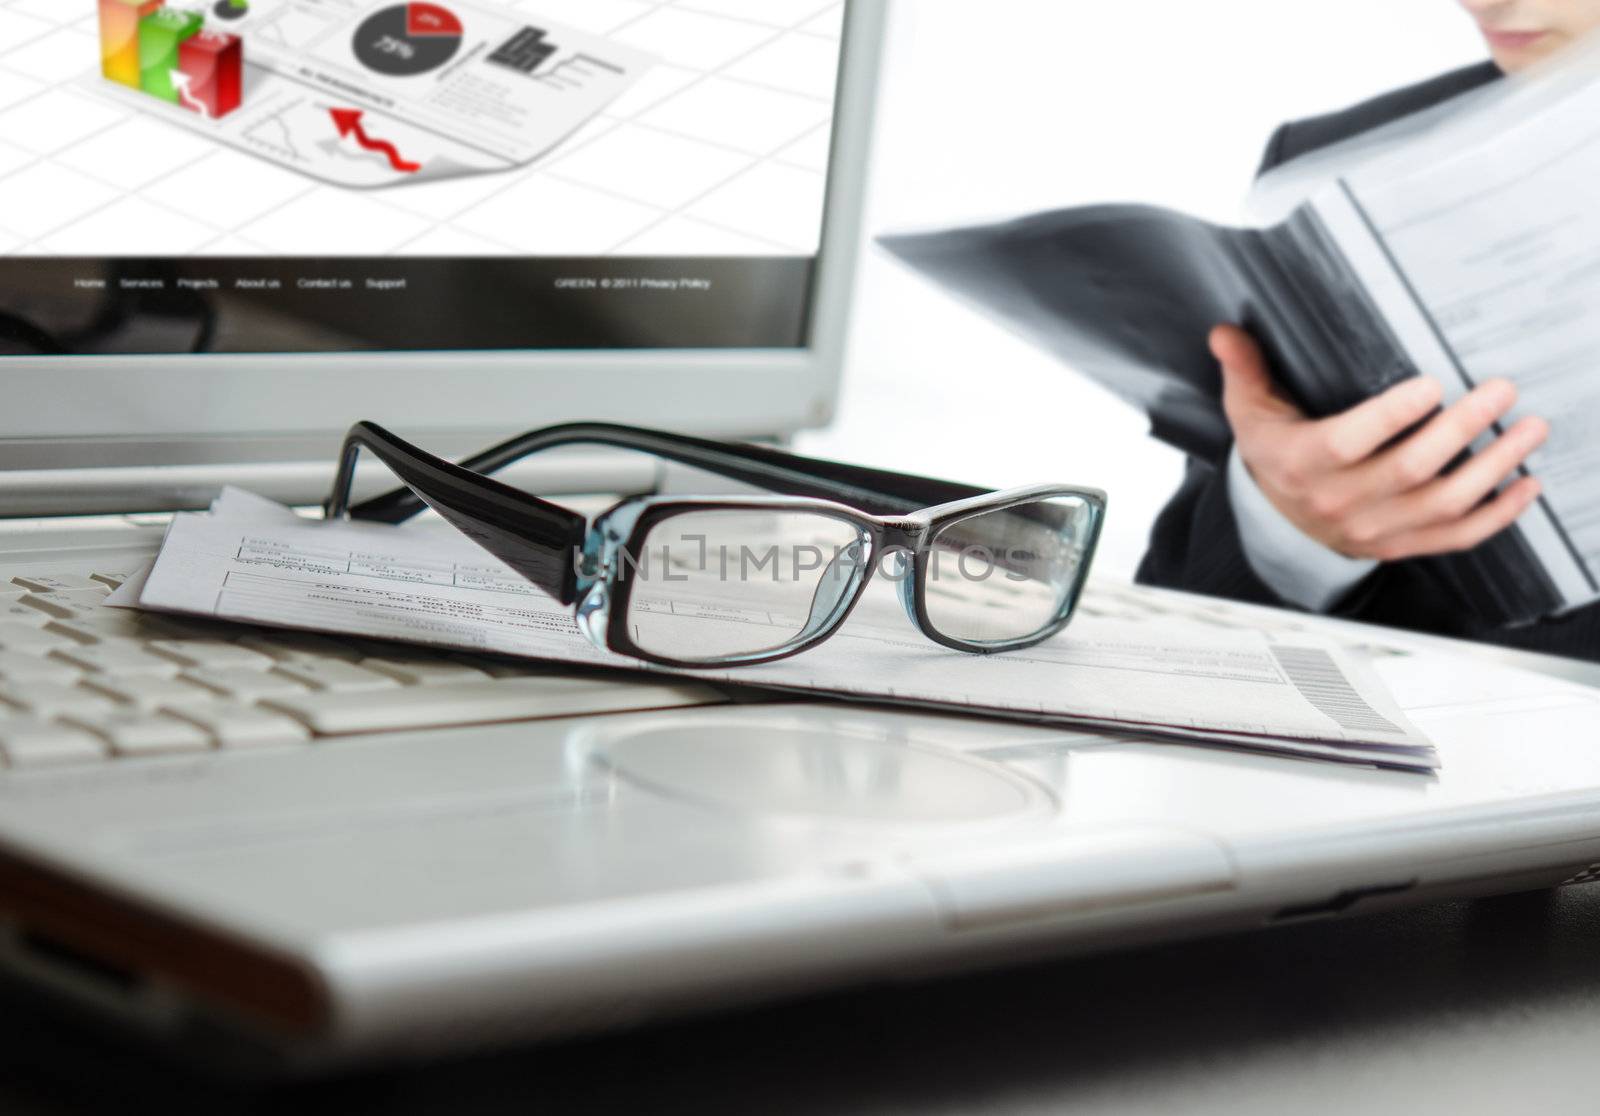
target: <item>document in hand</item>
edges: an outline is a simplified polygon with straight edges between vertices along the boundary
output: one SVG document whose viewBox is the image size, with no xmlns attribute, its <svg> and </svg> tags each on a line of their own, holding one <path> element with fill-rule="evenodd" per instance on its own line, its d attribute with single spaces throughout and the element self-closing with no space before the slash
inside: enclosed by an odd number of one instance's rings
<svg viewBox="0 0 1600 1116">
<path fill-rule="evenodd" d="M 1262 340 L 1281 383 L 1311 415 L 1338 413 L 1410 376 L 1427 375 L 1441 381 L 1451 402 L 1490 378 L 1503 377 L 1519 385 L 1522 400 L 1507 424 L 1528 413 L 1554 420 L 1552 438 L 1529 462 L 1546 495 L 1516 528 L 1469 555 L 1437 560 L 1434 568 L 1493 622 L 1526 622 L 1600 601 L 1600 444 L 1593 436 L 1600 418 L 1600 208 L 1594 203 L 1600 163 L 1600 52 L 1589 49 L 1544 72 L 1502 82 L 1358 140 L 1290 164 L 1262 180 L 1253 201 L 1259 227 L 1225 228 L 1161 208 L 1121 205 L 1050 212 L 1006 224 L 886 238 L 890 251 L 1150 413 L 1155 434 L 1190 453 L 1219 460 L 1232 442 L 1206 337 L 1216 323 L 1242 322 Z"/>
<path fill-rule="evenodd" d="M 1332 760 L 1423 770 L 1437 768 L 1437 756 L 1360 658 L 1316 641 L 1276 641 L 1261 633 L 1227 636 L 1175 627 L 1079 620 L 1062 636 L 1031 650 L 983 658 L 937 647 L 911 630 L 889 586 L 870 594 L 837 637 L 815 649 L 783 662 L 692 674 L 702 680 L 887 703 L 943 708 L 1032 721 L 1102 727 L 1160 737 Z M 576 629 L 573 615 L 455 531 L 307 520 L 258 498 L 230 492 L 209 515 L 178 516 L 150 573 L 111 601 L 157 610 L 334 634 L 386 639 L 595 667 L 656 671 L 635 660 L 596 650 Z M 687 633 L 708 633 L 723 624 L 772 622 L 763 615 L 737 616 L 723 597 L 701 612 L 686 611 L 680 596 L 671 612 Z"/>
</svg>

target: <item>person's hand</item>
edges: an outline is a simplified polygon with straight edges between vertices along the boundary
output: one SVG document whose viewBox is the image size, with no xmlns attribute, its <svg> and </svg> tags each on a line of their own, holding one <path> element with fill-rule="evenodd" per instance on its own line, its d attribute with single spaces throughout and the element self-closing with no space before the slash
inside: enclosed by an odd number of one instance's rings
<svg viewBox="0 0 1600 1116">
<path fill-rule="evenodd" d="M 1390 561 L 1469 550 L 1511 526 L 1542 493 L 1538 480 L 1524 476 L 1495 494 L 1549 435 L 1548 423 L 1535 417 L 1520 420 L 1489 447 L 1446 476 L 1443 470 L 1514 407 L 1516 387 L 1502 379 L 1486 383 L 1400 441 L 1394 440 L 1438 409 L 1443 391 L 1437 382 L 1423 378 L 1407 381 L 1340 415 L 1321 420 L 1310 419 L 1276 389 L 1258 345 L 1248 333 L 1234 326 L 1221 326 L 1211 336 L 1211 350 L 1223 367 L 1225 408 L 1242 460 L 1267 498 L 1306 535 L 1348 557 Z"/>
</svg>

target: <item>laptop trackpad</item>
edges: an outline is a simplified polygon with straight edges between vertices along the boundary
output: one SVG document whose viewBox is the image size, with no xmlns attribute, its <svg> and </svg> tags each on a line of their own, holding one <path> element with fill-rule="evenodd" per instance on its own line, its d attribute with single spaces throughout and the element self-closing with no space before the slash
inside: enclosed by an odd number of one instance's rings
<svg viewBox="0 0 1600 1116">
<path fill-rule="evenodd" d="M 629 783 L 661 794 L 747 814 L 795 816 L 902 825 L 965 823 L 1054 813 L 1053 799 L 1038 784 L 991 762 L 916 742 L 915 734 L 889 726 L 882 731 L 840 732 L 838 725 L 805 726 L 725 711 L 708 711 L 706 715 L 685 717 L 608 738 L 594 749 L 595 758 Z"/>
</svg>

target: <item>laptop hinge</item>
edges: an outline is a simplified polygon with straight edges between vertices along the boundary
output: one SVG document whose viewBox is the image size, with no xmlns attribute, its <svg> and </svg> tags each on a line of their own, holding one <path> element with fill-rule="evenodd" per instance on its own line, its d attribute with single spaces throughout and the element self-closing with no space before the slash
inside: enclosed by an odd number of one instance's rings
<svg viewBox="0 0 1600 1116">
<path fill-rule="evenodd" d="M 0 470 L 0 517 L 13 518 L 116 514 L 204 509 L 226 485 L 237 486 L 289 505 L 317 505 L 328 495 L 335 466 L 331 458 L 300 462 L 278 463 L 249 462 L 127 467 Z M 581 450 L 552 452 L 547 458 L 515 466 L 500 474 L 501 478 L 522 489 L 548 495 L 600 493 L 632 494 L 655 491 L 660 481 L 660 464 L 643 456 Z M 394 477 L 376 465 L 359 470 L 355 489 L 359 500 L 394 487 Z"/>
</svg>

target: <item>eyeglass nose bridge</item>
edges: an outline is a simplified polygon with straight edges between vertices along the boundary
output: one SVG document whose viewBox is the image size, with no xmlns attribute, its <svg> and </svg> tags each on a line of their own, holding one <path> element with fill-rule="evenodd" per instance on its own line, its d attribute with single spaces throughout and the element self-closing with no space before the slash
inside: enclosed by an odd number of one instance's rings
<svg viewBox="0 0 1600 1116">
<path fill-rule="evenodd" d="M 879 521 L 877 561 L 880 573 L 889 575 L 895 583 L 895 590 L 909 621 L 917 629 L 921 629 L 916 570 L 917 554 L 924 545 L 929 533 L 929 524 L 923 520 L 912 518 L 898 518 Z M 889 562 L 895 563 L 891 567 L 884 564 Z"/>
<path fill-rule="evenodd" d="M 880 554 L 897 550 L 914 555 L 925 539 L 928 531 L 928 523 L 913 517 L 879 520 L 879 536 L 877 540 L 877 547 Z"/>
</svg>

